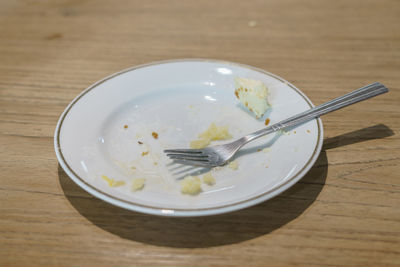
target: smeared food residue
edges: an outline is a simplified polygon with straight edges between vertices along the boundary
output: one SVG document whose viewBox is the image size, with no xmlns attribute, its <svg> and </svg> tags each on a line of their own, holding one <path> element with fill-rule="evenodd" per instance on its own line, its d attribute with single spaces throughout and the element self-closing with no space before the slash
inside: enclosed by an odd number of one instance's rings
<svg viewBox="0 0 400 267">
<path fill-rule="evenodd" d="M 137 178 L 135 179 L 134 179 L 132 184 L 131 191 L 135 191 L 142 190 L 144 188 L 146 179 L 144 178 Z"/>
<path fill-rule="evenodd" d="M 238 163 L 235 161 L 233 161 L 229 163 L 228 167 L 232 169 L 233 170 L 237 170 L 238 168 Z"/>
<path fill-rule="evenodd" d="M 106 181 L 110 187 L 116 187 L 125 185 L 125 182 L 123 181 L 117 181 L 113 178 L 109 178 L 109 177 L 105 175 L 101 175 L 102 179 Z"/>
<path fill-rule="evenodd" d="M 206 173 L 203 177 L 203 183 L 207 184 L 207 185 L 211 186 L 215 184 L 215 178 L 212 176 L 211 172 Z"/>
</svg>

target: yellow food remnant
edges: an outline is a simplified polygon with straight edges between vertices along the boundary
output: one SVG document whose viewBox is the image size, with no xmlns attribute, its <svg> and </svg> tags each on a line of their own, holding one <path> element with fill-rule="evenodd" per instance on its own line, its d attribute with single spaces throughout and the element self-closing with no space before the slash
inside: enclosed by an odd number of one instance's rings
<svg viewBox="0 0 400 267">
<path fill-rule="evenodd" d="M 190 148 L 196 149 L 203 148 L 209 145 L 210 144 L 210 140 L 206 139 L 202 139 L 198 140 L 195 140 L 190 142 Z"/>
<path fill-rule="evenodd" d="M 125 182 L 123 181 L 115 181 L 112 186 L 112 187 L 116 187 L 125 185 Z"/>
<path fill-rule="evenodd" d="M 100 176 L 107 182 L 110 187 L 115 187 L 125 185 L 125 182 L 123 181 L 116 181 L 116 180 L 105 175 Z"/>
<path fill-rule="evenodd" d="M 211 141 L 219 140 L 223 140 L 227 139 L 232 138 L 228 131 L 228 127 L 226 126 L 218 126 L 214 124 L 216 123 L 211 123 L 211 124 L 207 130 L 202 133 L 199 134 L 199 139 L 190 142 L 190 147 L 193 148 L 203 148 L 207 146 L 211 143 Z"/>
<path fill-rule="evenodd" d="M 237 170 L 238 168 L 238 163 L 235 161 L 231 162 L 230 162 L 228 166 L 230 168 L 234 170 Z"/>
<path fill-rule="evenodd" d="M 134 191 L 142 190 L 144 187 L 146 179 L 144 178 L 136 178 L 138 179 L 134 179 L 132 185 L 131 190 Z"/>
<path fill-rule="evenodd" d="M 181 191 L 183 194 L 196 195 L 200 193 L 202 191 L 201 186 L 201 181 L 199 177 L 195 176 L 186 176 L 182 182 L 181 180 Z"/>
<path fill-rule="evenodd" d="M 224 126 L 219 126 L 221 127 L 216 126 L 215 123 L 211 123 L 211 124 L 207 130 L 199 135 L 200 138 L 203 139 L 208 139 L 213 141 L 218 140 L 223 140 L 228 139 L 232 137 L 229 133 L 228 131 L 228 127 Z"/>
<path fill-rule="evenodd" d="M 141 155 L 143 156 L 148 155 L 149 151 L 145 151 L 144 153 L 143 151 Z"/>
<path fill-rule="evenodd" d="M 203 182 L 208 185 L 210 185 L 210 186 L 215 184 L 215 179 L 212 175 L 211 172 L 206 173 L 203 177 Z"/>
<path fill-rule="evenodd" d="M 152 135 L 154 139 L 158 139 L 158 133 L 154 132 L 152 132 Z"/>
</svg>

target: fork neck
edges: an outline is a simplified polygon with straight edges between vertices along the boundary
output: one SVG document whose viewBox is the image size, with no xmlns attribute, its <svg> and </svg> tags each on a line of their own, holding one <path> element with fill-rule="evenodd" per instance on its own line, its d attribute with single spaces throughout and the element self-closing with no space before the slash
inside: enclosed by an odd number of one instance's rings
<svg viewBox="0 0 400 267">
<path fill-rule="evenodd" d="M 268 127 L 264 128 L 252 133 L 245 136 L 239 139 L 240 141 L 242 138 L 242 142 L 245 144 L 256 139 L 268 134 L 271 133 L 275 132 L 283 128 L 281 124 L 275 124 Z"/>
</svg>

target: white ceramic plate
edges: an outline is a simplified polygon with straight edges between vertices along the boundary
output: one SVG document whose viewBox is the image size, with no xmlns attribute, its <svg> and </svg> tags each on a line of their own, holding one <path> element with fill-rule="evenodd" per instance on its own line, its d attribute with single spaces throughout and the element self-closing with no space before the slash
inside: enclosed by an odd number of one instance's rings
<svg viewBox="0 0 400 267">
<path fill-rule="evenodd" d="M 144 213 L 171 216 L 202 216 L 228 212 L 251 206 L 271 198 L 289 188 L 307 173 L 319 155 L 322 146 L 323 130 L 321 120 L 313 120 L 283 134 L 274 134 L 264 137 L 245 146 L 235 159 L 238 164 L 237 171 L 227 167 L 213 168 L 212 173 L 217 182 L 214 186 L 202 185 L 203 191 L 197 196 L 183 195 L 180 191 L 180 179 L 189 174 L 203 173 L 208 170 L 174 164 L 161 151 L 170 148 L 184 148 L 212 123 L 228 126 L 231 134 L 236 138 L 264 127 L 264 121 L 267 117 L 273 123 L 310 108 L 314 105 L 300 90 L 281 78 L 260 69 L 244 65 L 222 61 L 189 59 L 153 63 L 130 68 L 112 75 L 92 85 L 73 100 L 61 116 L 55 132 L 55 149 L 59 163 L 72 180 L 89 193 L 116 206 Z M 260 121 L 240 107 L 234 93 L 234 77 L 245 77 L 263 81 L 269 89 L 272 108 Z M 131 192 L 132 179 L 146 178 L 145 187 L 140 191 Z M 101 175 L 125 182 L 124 186 L 110 187 Z M 158 133 L 158 139 L 153 138 L 152 131 Z M 146 156 L 141 153 L 149 151 Z"/>
</svg>

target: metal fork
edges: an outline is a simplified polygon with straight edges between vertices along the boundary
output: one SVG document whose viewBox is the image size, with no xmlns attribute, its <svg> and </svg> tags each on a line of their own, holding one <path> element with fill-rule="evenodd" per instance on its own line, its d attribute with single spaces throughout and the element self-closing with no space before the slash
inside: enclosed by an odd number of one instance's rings
<svg viewBox="0 0 400 267">
<path fill-rule="evenodd" d="M 240 138 L 233 142 L 222 145 L 213 146 L 202 149 L 169 149 L 163 151 L 175 162 L 188 165 L 207 167 L 214 167 L 223 165 L 229 161 L 239 149 L 249 142 L 268 134 L 290 127 L 298 125 L 325 114 L 384 93 L 388 92 L 388 89 L 381 83 L 375 82 L 332 100 L 306 111 L 301 113 L 245 136 Z"/>
</svg>

